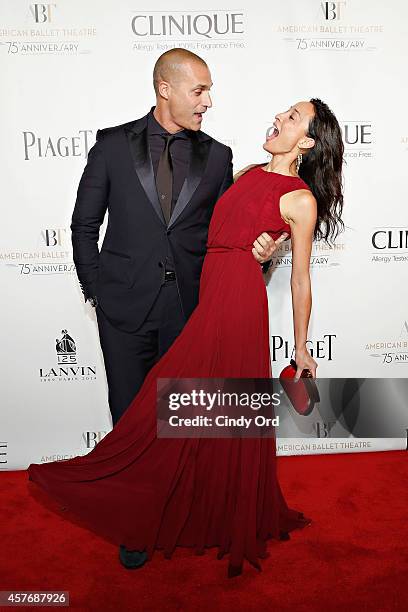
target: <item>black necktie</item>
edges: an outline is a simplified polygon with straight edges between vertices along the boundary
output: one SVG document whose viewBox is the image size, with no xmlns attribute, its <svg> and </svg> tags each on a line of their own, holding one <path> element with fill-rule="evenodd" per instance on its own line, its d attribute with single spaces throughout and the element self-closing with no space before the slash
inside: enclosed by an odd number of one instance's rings
<svg viewBox="0 0 408 612">
<path fill-rule="evenodd" d="M 157 190 L 161 206 L 166 223 L 168 226 L 171 214 L 172 192 L 172 184 L 173 180 L 172 165 L 169 149 L 171 143 L 176 136 L 170 134 L 162 136 L 165 138 L 165 147 L 160 157 L 157 171 L 156 182 Z"/>
</svg>

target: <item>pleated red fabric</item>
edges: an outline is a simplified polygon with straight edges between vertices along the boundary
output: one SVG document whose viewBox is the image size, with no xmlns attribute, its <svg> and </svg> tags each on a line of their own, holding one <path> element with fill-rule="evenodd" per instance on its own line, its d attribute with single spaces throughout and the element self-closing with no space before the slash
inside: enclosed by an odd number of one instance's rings
<svg viewBox="0 0 408 612">
<path fill-rule="evenodd" d="M 302 512 L 289 508 L 281 491 L 276 472 L 276 444 L 274 438 L 175 439 L 157 438 L 156 399 L 156 382 L 158 378 L 271 378 L 267 295 L 261 268 L 252 255 L 253 242 L 265 230 L 275 239 L 284 231 L 290 233 L 290 227 L 280 216 L 279 199 L 285 192 L 309 188 L 300 178 L 267 172 L 258 166 L 243 175 L 217 202 L 209 228 L 208 246 L 201 277 L 199 303 L 179 336 L 167 352 L 150 371 L 142 387 L 114 428 L 86 455 L 67 460 L 28 466 L 29 478 L 80 518 L 92 530 L 117 545 L 123 544 L 130 550 L 146 550 L 150 560 L 157 548 L 170 558 L 176 546 L 193 547 L 198 555 L 208 547 L 218 547 L 218 559 L 229 553 L 228 576 L 235 576 L 242 572 L 244 558 L 260 571 L 260 558 L 265 558 L 268 538 L 287 539 L 291 530 L 303 527 L 311 522 Z"/>
</svg>

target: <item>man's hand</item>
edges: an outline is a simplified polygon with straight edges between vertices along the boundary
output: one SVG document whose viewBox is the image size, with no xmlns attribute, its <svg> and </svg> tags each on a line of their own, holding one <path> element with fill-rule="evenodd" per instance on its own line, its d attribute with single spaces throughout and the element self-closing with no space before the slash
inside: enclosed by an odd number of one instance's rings
<svg viewBox="0 0 408 612">
<path fill-rule="evenodd" d="M 253 242 L 254 248 L 251 250 L 257 262 L 262 264 L 271 259 L 273 253 L 279 246 L 289 235 L 287 232 L 282 233 L 277 239 L 276 241 L 272 239 L 268 233 L 264 232 Z"/>
</svg>

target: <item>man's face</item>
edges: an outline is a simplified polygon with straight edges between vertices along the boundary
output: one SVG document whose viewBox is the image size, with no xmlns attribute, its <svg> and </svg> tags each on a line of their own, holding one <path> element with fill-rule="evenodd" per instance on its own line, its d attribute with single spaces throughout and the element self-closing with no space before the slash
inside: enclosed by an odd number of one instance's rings
<svg viewBox="0 0 408 612">
<path fill-rule="evenodd" d="M 199 62 L 184 62 L 167 87 L 168 107 L 172 120 L 182 128 L 198 131 L 201 127 L 203 115 L 212 104 L 209 92 L 212 85 L 210 70 Z"/>
</svg>

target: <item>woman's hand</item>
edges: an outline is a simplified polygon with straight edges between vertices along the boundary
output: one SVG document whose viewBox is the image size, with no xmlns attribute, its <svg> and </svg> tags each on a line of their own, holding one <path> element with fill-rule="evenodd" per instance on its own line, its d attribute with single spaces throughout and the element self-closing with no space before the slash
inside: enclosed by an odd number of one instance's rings
<svg viewBox="0 0 408 612">
<path fill-rule="evenodd" d="M 316 379 L 316 370 L 318 366 L 317 362 L 312 358 L 306 347 L 301 349 L 295 350 L 295 360 L 297 367 L 296 375 L 294 379 L 296 383 L 299 379 L 303 370 L 303 369 L 307 369 L 312 373 L 312 378 Z"/>
</svg>

